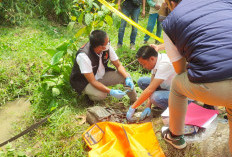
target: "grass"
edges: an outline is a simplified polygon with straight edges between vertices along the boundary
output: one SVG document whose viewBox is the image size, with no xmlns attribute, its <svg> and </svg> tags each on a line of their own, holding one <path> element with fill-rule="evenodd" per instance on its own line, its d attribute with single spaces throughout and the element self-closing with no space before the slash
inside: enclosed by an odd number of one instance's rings
<svg viewBox="0 0 232 157">
<path fill-rule="evenodd" d="M 34 123 L 47 114 L 48 113 L 44 111 L 49 107 L 49 103 L 39 103 L 43 93 L 39 93 L 38 90 L 41 80 L 41 73 L 47 67 L 46 63 L 50 62 L 51 57 L 43 50 L 47 48 L 54 48 L 65 40 L 69 40 L 74 34 L 79 27 L 75 27 L 73 32 L 68 32 L 66 28 L 53 23 L 48 22 L 45 20 L 30 19 L 20 27 L 6 27 L 0 26 L 0 61 L 1 65 L 0 72 L 0 103 L 2 106 L 6 102 L 22 96 L 27 96 L 31 98 L 32 108 L 31 112 L 25 114 L 24 120 L 20 123 L 16 125 L 15 134 L 20 132 L 28 126 Z M 48 122 L 25 136 L 20 138 L 12 143 L 16 149 L 12 152 L 15 153 L 19 152 L 26 156 L 87 156 L 87 149 L 82 139 L 81 134 L 90 126 L 87 124 L 80 125 L 78 117 L 86 113 L 87 103 L 83 96 L 78 96 L 78 98 L 74 92 L 69 92 L 59 97 L 59 102 L 62 103 L 57 109 L 49 113 L 53 113 Z M 197 146 L 189 145 L 185 150 L 177 151 L 171 147 L 168 146 L 161 138 L 159 134 L 156 134 L 162 148 L 167 156 L 196 156 L 198 152 Z M 136 52 L 129 49 L 129 39 L 130 33 L 125 33 L 123 47 L 116 51 L 123 65 L 126 66 L 136 59 L 134 57 Z M 149 75 L 149 72 L 143 69 L 137 62 L 128 66 L 127 69 L 129 71 L 135 82 L 143 75 Z M 113 27 L 106 27 L 104 30 L 109 34 L 112 46 L 116 48 L 118 30 Z M 126 97 L 121 100 L 117 100 L 109 97 L 104 102 L 100 102 L 95 105 L 103 105 L 111 107 L 114 103 L 121 102 L 128 106 L 129 106 L 129 99 Z M 136 40 L 136 48 L 138 49 L 142 45 L 143 41 L 144 33 L 138 30 L 138 34 Z M 153 119 L 154 131 L 160 130 L 162 126 L 162 122 L 160 118 Z M 80 37 L 77 43 L 78 48 L 88 40 L 86 37 Z M 139 24 L 146 27 L 147 21 L 147 17 L 144 21 L 141 17 L 139 20 Z M 130 32 L 132 27 L 128 25 L 125 32 Z M 140 93 L 142 92 L 136 84 L 136 90 Z M 149 42 L 154 43 L 155 39 L 150 39 Z"/>
</svg>

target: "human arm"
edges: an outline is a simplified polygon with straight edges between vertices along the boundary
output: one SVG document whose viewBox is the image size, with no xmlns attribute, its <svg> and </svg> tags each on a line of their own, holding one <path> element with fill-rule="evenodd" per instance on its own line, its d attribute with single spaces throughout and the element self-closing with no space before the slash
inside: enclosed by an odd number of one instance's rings
<svg viewBox="0 0 232 157">
<path fill-rule="evenodd" d="M 121 11 L 121 0 L 118 0 L 118 10 Z"/>
<path fill-rule="evenodd" d="M 126 86 L 129 86 L 132 91 L 134 89 L 134 85 L 133 81 L 129 75 L 126 71 L 125 69 L 121 64 L 119 60 L 115 60 L 117 61 L 112 61 L 112 63 L 116 68 L 119 73 L 125 78 L 125 82 Z"/>
<path fill-rule="evenodd" d="M 128 121 L 131 121 L 134 114 L 136 108 L 141 105 L 144 101 L 150 97 L 151 95 L 163 81 L 162 79 L 158 79 L 154 78 L 147 88 L 145 89 L 135 103 L 131 106 L 130 107 L 128 111 L 126 116 Z M 144 120 L 144 116 L 145 117 L 150 114 L 149 109 L 151 108 L 145 109 L 146 110 L 142 117 Z"/>
<path fill-rule="evenodd" d="M 124 65 L 123 67 L 119 60 L 114 60 L 116 61 L 111 61 L 112 63 L 116 68 L 119 73 L 125 78 L 129 77 L 129 74 L 127 73 L 125 67 L 124 69 Z"/>
<path fill-rule="evenodd" d="M 166 52 L 169 58 L 172 63 L 176 73 L 179 74 L 180 74 L 186 71 L 186 59 L 183 57 L 181 55 L 177 48 L 173 43 L 170 38 L 169 38 L 165 32 L 164 32 L 163 36 L 164 40 L 164 44 L 165 46 Z"/>
<path fill-rule="evenodd" d="M 179 59 L 178 61 L 174 62 L 172 62 L 174 68 L 176 73 L 179 74 L 180 74 L 186 71 L 186 59 L 184 58 Z"/>
<path fill-rule="evenodd" d="M 157 4 L 152 0 L 147 0 L 147 2 L 150 7 L 153 7 Z"/>
<path fill-rule="evenodd" d="M 161 79 L 154 78 L 149 85 L 142 93 L 135 103 L 132 105 L 132 109 L 133 107 L 134 109 L 141 105 L 144 101 L 148 99 L 152 94 L 160 85 L 160 84 L 165 80 Z"/>
<path fill-rule="evenodd" d="M 143 6 L 142 11 L 142 17 L 145 17 L 145 10 L 146 0 L 143 0 L 142 2 Z"/>
<path fill-rule="evenodd" d="M 110 93 L 110 90 L 112 90 L 100 82 L 96 80 L 94 74 L 92 73 L 85 73 L 84 75 L 88 82 L 97 89 L 105 93 Z"/>
<path fill-rule="evenodd" d="M 158 52 L 164 50 L 165 50 L 165 44 L 155 45 L 156 44 L 151 44 L 149 45 L 153 48 Z"/>
<path fill-rule="evenodd" d="M 147 102 L 146 107 L 143 112 L 142 112 L 140 116 L 140 120 L 144 120 L 146 117 L 150 116 L 151 112 L 151 104 L 152 104 L 150 100 L 150 98 L 148 98 Z"/>
<path fill-rule="evenodd" d="M 125 94 L 126 96 L 126 93 L 120 90 L 111 89 L 106 86 L 100 82 L 96 80 L 93 74 L 94 73 L 85 73 L 84 75 L 88 82 L 97 89 L 105 93 L 107 93 L 114 97 L 119 98 L 117 99 L 121 99 Z"/>
</svg>

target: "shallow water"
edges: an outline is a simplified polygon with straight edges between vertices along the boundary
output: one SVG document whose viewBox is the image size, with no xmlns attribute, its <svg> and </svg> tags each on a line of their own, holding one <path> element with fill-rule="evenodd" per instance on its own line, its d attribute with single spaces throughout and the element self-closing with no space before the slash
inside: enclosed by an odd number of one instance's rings
<svg viewBox="0 0 232 157">
<path fill-rule="evenodd" d="M 1 143 L 5 141 L 14 136 L 13 129 L 13 123 L 14 123 L 20 120 L 23 116 L 29 109 L 30 104 L 29 99 L 23 98 L 19 98 L 14 101 L 10 102 L 9 102 L 4 105 L 0 108 L 0 143 Z"/>
</svg>

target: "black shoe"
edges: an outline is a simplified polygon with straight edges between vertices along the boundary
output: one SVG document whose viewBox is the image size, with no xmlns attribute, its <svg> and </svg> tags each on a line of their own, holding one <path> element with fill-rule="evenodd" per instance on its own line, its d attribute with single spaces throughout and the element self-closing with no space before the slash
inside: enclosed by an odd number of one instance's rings
<svg viewBox="0 0 232 157">
<path fill-rule="evenodd" d="M 214 110 L 215 110 L 214 106 L 208 105 L 209 104 L 205 104 L 204 103 L 203 108 Z"/>
<path fill-rule="evenodd" d="M 85 97 L 86 106 L 93 106 L 94 105 L 94 101 L 90 99 L 86 94 Z"/>
</svg>

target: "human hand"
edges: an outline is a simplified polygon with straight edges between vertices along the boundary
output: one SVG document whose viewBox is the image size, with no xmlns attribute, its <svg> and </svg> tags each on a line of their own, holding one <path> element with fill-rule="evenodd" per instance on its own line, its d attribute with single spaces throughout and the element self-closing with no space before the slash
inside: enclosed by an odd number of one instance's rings
<svg viewBox="0 0 232 157">
<path fill-rule="evenodd" d="M 118 10 L 121 11 L 121 7 L 122 6 L 118 5 Z"/>
<path fill-rule="evenodd" d="M 142 16 L 144 19 L 145 15 L 145 10 L 142 10 Z"/>
<path fill-rule="evenodd" d="M 134 107 L 133 109 L 131 105 L 126 115 L 126 117 L 129 122 L 132 121 L 132 118 L 135 112 L 135 111 Z"/>
<path fill-rule="evenodd" d="M 157 10 L 159 10 L 161 6 L 157 4 L 155 6 L 156 11 Z"/>
<path fill-rule="evenodd" d="M 142 113 L 140 117 L 140 120 L 144 120 L 146 117 L 150 116 L 151 112 L 151 110 L 148 106 Z"/>
<path fill-rule="evenodd" d="M 150 46 L 156 50 L 158 53 L 159 49 L 159 46 L 154 44 L 150 44 Z"/>
<path fill-rule="evenodd" d="M 125 83 L 127 87 L 128 85 L 131 89 L 132 91 L 134 88 L 134 84 L 131 78 L 129 77 L 128 76 L 125 80 Z"/>
<path fill-rule="evenodd" d="M 158 45 L 152 44 L 149 45 L 156 50 L 158 52 L 164 50 L 165 50 L 165 45 L 163 44 Z"/>
<path fill-rule="evenodd" d="M 120 90 L 116 90 L 112 89 L 110 91 L 110 95 L 118 99 L 121 99 L 125 94 L 126 96 L 126 93 Z"/>
</svg>

